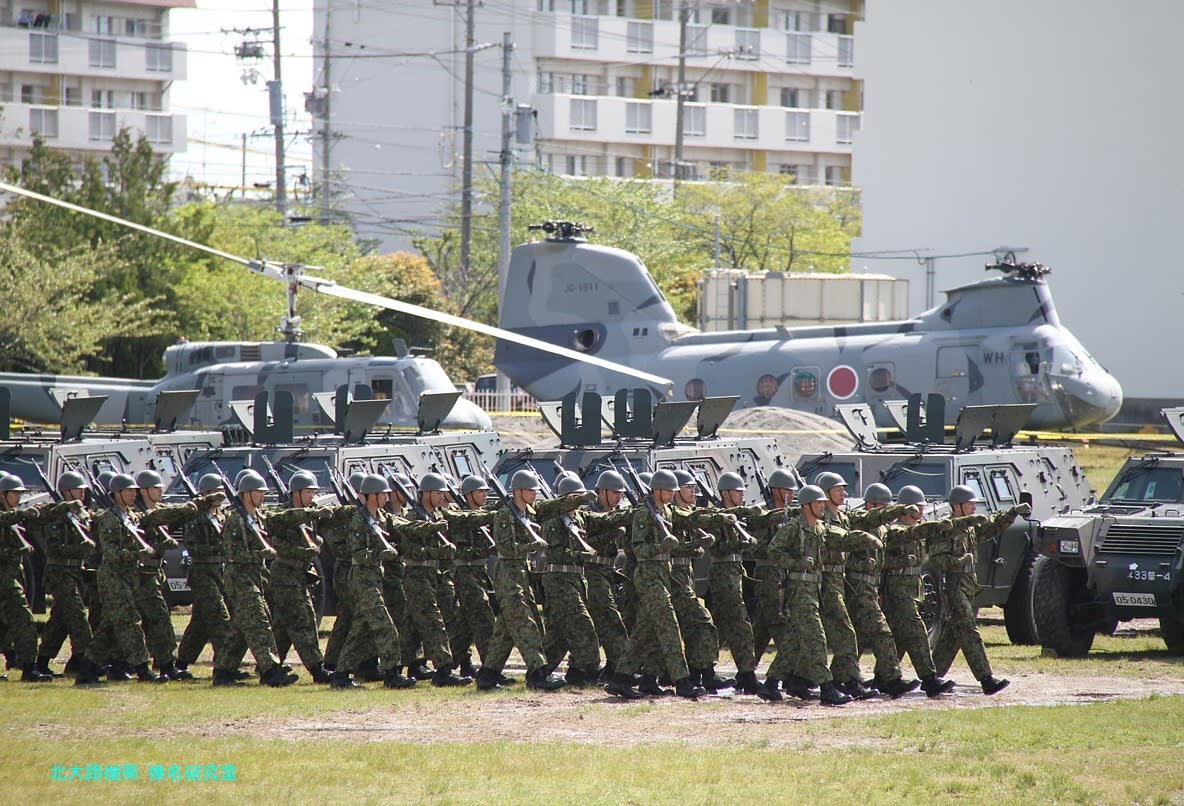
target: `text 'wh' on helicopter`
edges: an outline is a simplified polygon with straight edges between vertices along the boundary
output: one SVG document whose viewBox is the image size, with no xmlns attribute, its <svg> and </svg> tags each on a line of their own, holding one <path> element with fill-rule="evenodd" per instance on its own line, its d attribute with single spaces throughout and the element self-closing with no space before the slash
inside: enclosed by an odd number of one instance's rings
<svg viewBox="0 0 1184 806">
<path fill-rule="evenodd" d="M 546 222 L 547 240 L 517 246 L 512 254 L 500 308 L 501 327 L 625 365 L 657 368 L 674 382 L 674 399 L 699 400 L 709 395 L 740 395 L 739 406 L 773 405 L 831 416 L 835 405 L 907 399 L 916 393 L 943 395 L 948 425 L 965 405 L 1034 403 L 1028 427 L 1077 428 L 1103 422 L 1116 414 L 1123 400 L 1120 385 L 1060 322 L 1045 276 L 1047 267 L 1010 260 L 986 267 L 1003 275 L 947 291 L 947 302 L 906 321 L 701 333 L 682 324 L 637 256 L 623 250 L 589 243 L 581 236 L 591 228 L 568 222 Z M 557 400 L 584 390 L 610 395 L 623 386 L 618 376 L 586 364 L 575 364 L 511 342 L 498 340 L 494 364 L 538 400 Z"/>
<path fill-rule="evenodd" d="M 616 364 L 598 357 L 471 320 L 339 285 L 334 281 L 305 274 L 316 267 L 248 259 L 132 222 L 1 182 L 0 191 L 6 191 L 151 234 L 239 264 L 256 273 L 286 284 L 289 310 L 279 326 L 283 339 L 275 342 L 184 342 L 165 349 L 166 376 L 158 381 L 44 374 L 0 373 L 0 384 L 12 391 L 12 416 L 43 422 L 57 422 L 64 397 L 75 395 L 108 397 L 94 420 L 101 423 L 154 423 L 157 395 L 166 391 L 199 390 L 185 424 L 212 428 L 233 421 L 232 401 L 253 400 L 259 392 L 292 392 L 295 401 L 294 421 L 299 427 L 331 424 L 312 396 L 347 386 L 354 395 L 392 401 L 379 423 L 415 428 L 421 395 L 433 393 L 454 393 L 456 388 L 436 361 L 408 354 L 404 348 L 394 357 L 340 357 L 328 346 L 300 342 L 300 320 L 294 308 L 299 288 L 425 318 L 502 339 L 551 356 L 563 363 L 588 363 L 624 385 L 636 385 L 639 379 L 666 395 L 671 381 L 657 375 Z M 491 421 L 484 411 L 469 401 L 459 399 L 440 425 L 445 428 L 491 429 Z"/>
</svg>

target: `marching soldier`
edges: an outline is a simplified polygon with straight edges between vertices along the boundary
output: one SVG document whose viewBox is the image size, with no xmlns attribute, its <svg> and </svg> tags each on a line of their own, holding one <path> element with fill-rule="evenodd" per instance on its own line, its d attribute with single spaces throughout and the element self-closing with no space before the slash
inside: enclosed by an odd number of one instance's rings
<svg viewBox="0 0 1184 806">
<path fill-rule="evenodd" d="M 709 549 L 712 559 L 709 577 L 709 591 L 712 614 L 723 643 L 729 647 L 737 667 L 736 686 L 746 694 L 756 694 L 759 688 L 755 675 L 756 662 L 753 631 L 744 600 L 742 588 L 744 576 L 743 552 L 756 547 L 756 541 L 740 529 L 726 525 L 717 529 L 717 539 Z M 728 472 L 720 475 L 717 486 L 724 512 L 739 517 L 751 516 L 757 513 L 744 506 L 744 481 L 737 473 Z"/>
<path fill-rule="evenodd" d="M 24 556 L 32 552 L 32 545 L 25 539 L 22 524 L 35 522 L 40 516 L 37 510 L 18 510 L 21 494 L 27 490 L 19 476 L 5 474 L 0 480 L 0 624 L 7 628 L 15 649 L 15 665 L 23 670 L 21 680 L 25 682 L 45 682 L 52 679 L 52 675 L 39 672 L 35 667 L 37 652 L 37 636 L 33 618 L 21 584 Z"/>
<path fill-rule="evenodd" d="M 987 696 L 996 693 L 1010 684 L 1008 680 L 994 678 L 975 619 L 973 601 L 977 591 L 975 564 L 977 547 L 980 541 L 997 539 L 1019 515 L 1026 517 L 1031 514 L 1031 506 L 1025 503 L 990 516 L 976 516 L 977 495 L 970 487 L 959 485 L 951 489 L 948 499 L 953 511 L 955 527 L 946 535 L 931 542 L 930 562 L 944 574 L 943 590 L 950 615 L 933 650 L 933 658 L 938 674 L 945 674 L 959 650 L 963 652 L 972 673 Z"/>
<path fill-rule="evenodd" d="M 466 624 L 465 633 L 471 636 L 479 657 L 484 665 L 495 623 L 495 618 L 487 591 L 490 584 L 487 567 L 489 558 L 495 547 L 490 529 L 496 516 L 496 510 L 486 508 L 490 488 L 485 480 L 474 475 L 462 478 L 459 491 L 469 511 L 445 510 L 445 516 L 449 523 L 449 538 L 456 547 L 456 557 L 453 563 L 458 615 Z M 468 646 L 464 646 L 461 661 L 461 672 L 467 676 L 472 668 L 465 668 L 464 660 L 468 658 Z M 505 677 L 503 685 L 513 681 Z"/>
<path fill-rule="evenodd" d="M 784 630 L 785 617 L 782 611 L 782 588 L 784 572 L 769 560 L 767 553 L 768 546 L 778 529 L 800 514 L 800 508 L 792 506 L 797 484 L 791 472 L 779 467 L 769 476 L 768 483 L 773 507 L 762 515 L 746 519 L 746 525 L 758 542 L 751 552 L 754 560 L 753 587 L 756 605 L 752 623 L 755 658 L 758 664 L 772 639 L 775 643 L 781 640 Z"/>
<path fill-rule="evenodd" d="M 542 524 L 542 535 L 547 544 L 546 564 L 543 569 L 542 580 L 545 597 L 543 609 L 546 628 L 544 648 L 549 667 L 555 668 L 570 650 L 571 656 L 565 680 L 569 686 L 588 687 L 598 683 L 600 671 L 599 642 L 593 621 L 587 607 L 587 590 L 584 577 L 584 562 L 595 553 L 583 538 L 590 513 L 581 512 L 580 507 L 595 500 L 595 494 L 586 491 L 579 477 L 572 475 L 559 480 L 555 490 L 561 510 Z"/>
<path fill-rule="evenodd" d="M 588 512 L 605 516 L 588 520 L 586 526 L 586 541 L 596 554 L 585 559 L 584 567 L 587 595 L 587 606 L 599 641 L 604 650 L 605 658 L 604 681 L 611 679 L 620 660 L 628 649 L 629 636 L 616 600 L 615 585 L 618 574 L 615 569 L 620 543 L 632 521 L 631 507 L 620 507 L 626 488 L 625 479 L 615 471 L 609 470 L 601 473 L 596 482 L 596 501 L 588 506 Z"/>
<path fill-rule="evenodd" d="M 88 487 L 86 480 L 78 472 L 66 471 L 58 478 L 57 487 L 64 503 L 73 506 L 56 517 L 45 517 L 41 524 L 46 546 L 46 564 L 43 580 L 44 590 L 54 598 L 49 617 L 43 629 L 36 669 L 43 674 L 51 674 L 49 663 L 58 653 L 68 636 L 71 643 L 71 658 L 80 660 L 93 640 L 93 634 L 86 610 L 86 602 L 94 597 L 87 574 L 94 573 L 83 566 L 96 550 L 96 545 L 90 537 L 90 516 L 83 504 Z"/>
</svg>

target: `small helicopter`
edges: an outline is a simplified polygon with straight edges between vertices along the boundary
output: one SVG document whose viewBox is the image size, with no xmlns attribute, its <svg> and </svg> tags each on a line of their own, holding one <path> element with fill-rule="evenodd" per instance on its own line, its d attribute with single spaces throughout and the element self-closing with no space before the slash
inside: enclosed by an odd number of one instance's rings
<svg viewBox="0 0 1184 806">
<path fill-rule="evenodd" d="M 1107 421 L 1116 414 L 1123 400 L 1119 382 L 1096 361 L 1059 319 L 1042 264 L 1016 264 L 1013 256 L 985 268 L 1001 275 L 948 291 L 946 303 L 904 321 L 701 333 L 682 324 L 639 258 L 627 251 L 588 243 L 583 235 L 592 228 L 581 224 L 552 221 L 542 226 L 548 238 L 514 248 L 500 308 L 500 327 L 623 364 L 658 368 L 675 381 L 675 400 L 701 400 L 710 395 L 739 395 L 739 406 L 780 406 L 830 416 L 836 405 L 880 402 L 887 405 L 925 392 L 943 397 L 945 424 L 953 424 L 963 406 L 989 404 L 1035 404 L 1026 424 L 1031 427 L 1077 428 Z M 607 396 L 629 385 L 591 365 L 571 363 L 508 340 L 497 341 L 494 364 L 512 380 L 539 400 L 556 400 L 590 391 Z M 887 407 L 874 407 L 884 425 L 891 425 Z"/>
<path fill-rule="evenodd" d="M 394 356 L 339 357 L 331 347 L 301 342 L 300 318 L 296 313 L 296 298 L 300 289 L 413 315 L 488 335 L 545 353 L 562 362 L 585 362 L 615 378 L 631 378 L 667 391 L 672 387 L 666 378 L 574 350 L 457 316 L 351 288 L 310 274 L 316 267 L 248 259 L 136 223 L 0 181 L 0 189 L 160 237 L 241 265 L 254 273 L 282 282 L 287 287 L 287 315 L 280 320 L 280 340 L 272 342 L 182 342 L 165 349 L 166 375 L 158 381 L 44 374 L 0 373 L 0 385 L 10 390 L 12 415 L 40 422 L 57 422 L 65 399 L 76 396 L 103 396 L 107 398 L 94 420 L 101 423 L 153 424 L 161 393 L 195 389 L 198 393 L 183 425 L 217 427 L 236 420 L 236 401 L 254 400 L 260 392 L 291 392 L 294 399 L 294 421 L 297 426 L 331 425 L 332 417 L 315 397 L 346 385 L 351 395 L 391 401 L 379 423 L 399 427 L 416 427 L 421 400 L 436 393 L 456 393 L 456 388 L 436 361 L 411 354 L 399 343 Z M 439 427 L 491 430 L 489 415 L 470 401 L 458 399 Z"/>
</svg>

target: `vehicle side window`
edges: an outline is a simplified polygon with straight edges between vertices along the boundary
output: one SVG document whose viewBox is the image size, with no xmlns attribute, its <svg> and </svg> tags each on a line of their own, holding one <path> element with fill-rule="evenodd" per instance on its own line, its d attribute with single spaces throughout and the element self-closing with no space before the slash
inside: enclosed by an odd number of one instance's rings
<svg viewBox="0 0 1184 806">
<path fill-rule="evenodd" d="M 981 476 L 977 470 L 967 470 L 963 472 L 962 484 L 969 487 L 974 491 L 977 498 L 986 501 L 987 499 L 983 485 Z"/>
<path fill-rule="evenodd" d="M 456 449 L 451 452 L 452 463 L 455 468 L 458 475 L 462 477 L 473 474 L 473 467 L 467 452 L 462 449 Z"/>
<path fill-rule="evenodd" d="M 997 500 L 1002 503 L 1015 502 L 1015 496 L 1006 472 L 1002 470 L 991 470 L 990 475 L 991 485 Z"/>
</svg>

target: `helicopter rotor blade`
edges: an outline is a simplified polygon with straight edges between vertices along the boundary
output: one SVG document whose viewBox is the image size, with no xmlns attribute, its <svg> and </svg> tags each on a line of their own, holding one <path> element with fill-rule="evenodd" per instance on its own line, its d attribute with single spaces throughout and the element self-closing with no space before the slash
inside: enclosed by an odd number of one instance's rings
<svg viewBox="0 0 1184 806">
<path fill-rule="evenodd" d="M 0 181 L 0 190 L 36 200 L 152 235 L 243 265 L 255 273 L 289 284 L 294 280 L 302 286 L 323 294 L 387 309 L 443 323 L 619 373 L 653 384 L 668 392 L 673 383 L 666 378 L 514 332 L 438 311 L 338 285 L 332 280 L 305 276 L 301 266 L 248 259 L 153 228 Z"/>
</svg>

